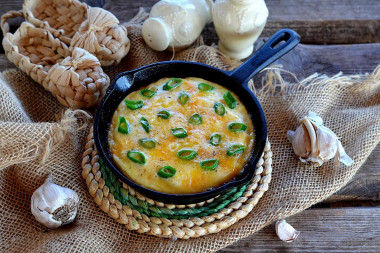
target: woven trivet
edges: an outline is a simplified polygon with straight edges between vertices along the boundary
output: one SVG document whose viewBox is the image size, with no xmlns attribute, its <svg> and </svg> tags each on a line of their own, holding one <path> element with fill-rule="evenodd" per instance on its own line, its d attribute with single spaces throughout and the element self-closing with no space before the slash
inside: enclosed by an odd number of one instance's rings
<svg viewBox="0 0 380 253">
<path fill-rule="evenodd" d="M 102 210 L 108 214 L 118 222 L 125 225 L 127 229 L 162 237 L 185 239 L 196 237 L 218 232 L 229 227 L 249 214 L 262 196 L 267 191 L 269 182 L 271 181 L 272 161 L 272 153 L 270 144 L 267 140 L 263 155 L 257 165 L 254 177 L 250 183 L 241 187 L 234 187 L 224 194 L 204 202 L 186 205 L 178 205 L 162 203 L 148 198 L 138 193 L 132 188 L 118 180 L 114 174 L 104 165 L 98 155 L 93 137 L 93 129 L 91 128 L 82 158 L 82 175 L 85 180 L 91 195 Z"/>
</svg>

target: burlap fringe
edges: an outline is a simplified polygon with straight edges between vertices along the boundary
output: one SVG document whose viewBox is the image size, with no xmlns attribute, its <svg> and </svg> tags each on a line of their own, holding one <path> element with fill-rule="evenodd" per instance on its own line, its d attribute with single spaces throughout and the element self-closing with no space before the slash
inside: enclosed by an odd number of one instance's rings
<svg viewBox="0 0 380 253">
<path fill-rule="evenodd" d="M 145 19 L 147 19 L 149 17 L 149 13 L 147 13 L 143 7 L 140 7 L 138 13 L 130 20 L 129 21 L 122 24 L 124 26 L 127 28 L 130 26 L 135 26 L 142 27 L 142 25 Z"/>
<path fill-rule="evenodd" d="M 9 153 L 8 150 L 12 150 L 9 145 L 17 145 L 17 143 L 7 143 L 6 140 L 0 140 L 2 144 L 0 147 L 0 153 L 4 155 L 0 164 L 0 170 L 12 165 L 34 161 L 38 161 L 39 165 L 44 165 L 48 160 L 52 152 L 66 140 L 69 135 L 82 130 L 86 128 L 92 116 L 84 110 L 75 110 L 67 109 L 63 114 L 59 123 L 43 123 L 49 128 L 42 136 L 37 139 L 22 139 L 19 144 L 22 146 L 22 150 L 18 150 L 18 154 Z M 23 125 L 28 124 L 34 124 L 32 123 L 13 123 L 9 123 L 14 129 L 22 129 Z M 17 159 L 13 159 L 16 155 Z M 15 126 L 16 124 L 20 126 Z M 8 122 L 3 123 L 7 124 Z"/>
<path fill-rule="evenodd" d="M 335 75 L 330 77 L 324 74 L 315 73 L 306 78 L 301 81 L 298 80 L 296 76 L 292 73 L 282 69 L 279 65 L 273 66 L 264 69 L 265 75 L 262 79 L 260 88 L 256 88 L 254 83 L 250 81 L 249 87 L 255 94 L 260 95 L 280 96 L 284 94 L 288 94 L 317 88 L 321 88 L 335 84 L 339 87 L 351 87 L 355 89 L 378 89 L 380 81 L 380 65 L 376 67 L 376 68 L 371 74 L 367 73 L 363 75 L 345 75 L 341 72 Z M 292 83 L 285 81 L 281 74 L 282 72 L 290 75 L 294 78 L 296 82 Z"/>
</svg>

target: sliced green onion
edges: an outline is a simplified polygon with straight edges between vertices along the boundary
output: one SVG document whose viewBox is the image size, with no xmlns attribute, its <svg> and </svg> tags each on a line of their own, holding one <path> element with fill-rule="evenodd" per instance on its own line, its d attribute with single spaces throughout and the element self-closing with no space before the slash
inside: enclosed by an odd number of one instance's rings
<svg viewBox="0 0 380 253">
<path fill-rule="evenodd" d="M 228 91 L 223 95 L 223 97 L 230 109 L 232 109 L 236 108 L 237 102 L 234 96 Z"/>
<path fill-rule="evenodd" d="M 185 92 L 181 92 L 178 98 L 179 103 L 183 105 L 185 105 L 188 101 L 190 97 L 188 93 Z"/>
<path fill-rule="evenodd" d="M 187 133 L 187 131 L 185 129 L 180 127 L 181 128 L 175 128 L 171 129 L 172 134 L 176 137 L 179 138 L 184 138 L 188 136 Z"/>
<path fill-rule="evenodd" d="M 227 149 L 227 156 L 233 156 L 244 152 L 245 148 L 245 146 L 243 145 L 235 144 L 231 146 Z"/>
<path fill-rule="evenodd" d="M 164 119 L 168 119 L 171 115 L 169 111 L 165 110 L 160 111 L 157 115 L 159 117 Z"/>
<path fill-rule="evenodd" d="M 184 149 L 180 150 L 177 154 L 177 156 L 181 159 L 186 160 L 190 160 L 194 159 L 197 155 L 196 151 L 189 149 Z"/>
<path fill-rule="evenodd" d="M 141 117 L 140 120 L 140 122 L 142 126 L 146 132 L 147 133 L 149 133 L 150 126 L 149 123 L 145 117 Z"/>
<path fill-rule="evenodd" d="M 214 107 L 216 114 L 220 115 L 221 116 L 225 115 L 226 110 L 225 109 L 224 105 L 222 103 L 218 102 L 217 101 L 214 105 Z"/>
<path fill-rule="evenodd" d="M 241 132 L 246 130 L 247 128 L 248 127 L 244 124 L 240 123 L 231 123 L 228 125 L 228 129 L 231 131 L 236 132 Z"/>
<path fill-rule="evenodd" d="M 150 98 L 156 94 L 156 92 L 149 89 L 144 89 L 139 92 L 142 96 L 149 98 Z"/>
<path fill-rule="evenodd" d="M 126 120 L 123 116 L 121 116 L 119 117 L 118 132 L 125 134 L 128 134 L 129 132 L 129 126 L 127 121 Z"/>
<path fill-rule="evenodd" d="M 194 125 L 198 125 L 198 124 L 202 123 L 202 116 L 200 114 L 196 113 L 192 115 L 191 116 L 189 120 L 189 123 Z"/>
<path fill-rule="evenodd" d="M 164 87 L 163 85 L 163 90 L 170 90 L 179 86 L 183 81 L 182 79 L 178 78 L 174 78 L 165 83 Z"/>
<path fill-rule="evenodd" d="M 127 156 L 130 160 L 134 162 L 139 164 L 143 164 L 143 166 L 146 162 L 146 159 L 144 154 L 142 152 L 136 151 L 128 151 Z"/>
<path fill-rule="evenodd" d="M 141 108 L 143 105 L 144 104 L 142 100 L 135 100 L 137 101 L 129 100 L 125 100 L 125 102 L 128 108 L 132 110 L 135 110 Z"/>
<path fill-rule="evenodd" d="M 148 139 L 140 139 L 139 141 L 141 146 L 145 147 L 146 148 L 155 148 L 156 144 L 156 142 L 152 139 L 146 138 Z"/>
<path fill-rule="evenodd" d="M 214 146 L 217 146 L 221 143 L 222 137 L 220 134 L 213 134 L 212 136 L 211 134 L 210 140 L 210 144 Z"/>
<path fill-rule="evenodd" d="M 210 160 L 205 160 L 201 162 L 200 161 L 200 165 L 203 169 L 208 170 L 213 170 L 217 167 L 219 163 L 218 159 L 208 159 Z"/>
<path fill-rule="evenodd" d="M 198 87 L 199 90 L 208 92 L 213 90 L 214 88 L 212 85 L 204 83 L 200 83 L 199 82 Z"/>
<path fill-rule="evenodd" d="M 176 174 L 176 169 L 170 166 L 163 166 L 157 173 L 157 175 L 163 178 L 167 178 L 172 177 Z"/>
</svg>

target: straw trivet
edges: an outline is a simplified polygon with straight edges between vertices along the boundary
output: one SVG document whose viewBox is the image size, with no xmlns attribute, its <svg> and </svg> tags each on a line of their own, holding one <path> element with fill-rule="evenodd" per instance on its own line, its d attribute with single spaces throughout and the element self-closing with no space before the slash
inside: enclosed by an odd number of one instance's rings
<svg viewBox="0 0 380 253">
<path fill-rule="evenodd" d="M 226 193 L 210 200 L 196 204 L 182 205 L 167 204 L 150 199 L 138 193 L 132 188 L 118 180 L 114 174 L 104 165 L 98 155 L 93 137 L 93 128 L 88 135 L 82 162 L 82 175 L 85 180 L 91 195 L 102 210 L 108 214 L 118 222 L 125 225 L 127 229 L 162 237 L 167 237 L 185 239 L 196 237 L 218 232 L 232 225 L 249 214 L 262 196 L 267 191 L 269 182 L 271 181 L 272 161 L 272 153 L 269 141 L 266 144 L 263 155 L 257 165 L 254 177 L 250 183 L 241 187 L 236 187 L 231 189 Z"/>
</svg>

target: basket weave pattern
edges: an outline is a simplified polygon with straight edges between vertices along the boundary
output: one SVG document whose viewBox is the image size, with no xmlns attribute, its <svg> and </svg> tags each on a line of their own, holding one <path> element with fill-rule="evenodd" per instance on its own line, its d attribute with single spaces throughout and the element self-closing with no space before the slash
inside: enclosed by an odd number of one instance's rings
<svg viewBox="0 0 380 253">
<path fill-rule="evenodd" d="M 132 208 L 128 205 L 123 205 L 120 201 L 115 198 L 102 175 L 100 162 L 93 137 L 93 129 L 91 128 L 82 158 L 82 176 L 86 181 L 89 191 L 95 202 L 102 210 L 108 214 L 118 222 L 125 225 L 127 229 L 162 237 L 186 239 L 203 236 L 209 234 L 216 233 L 231 226 L 248 215 L 252 210 L 266 191 L 271 180 L 272 165 L 272 153 L 269 141 L 266 144 L 263 156 L 258 162 L 254 178 L 247 186 L 242 196 L 218 211 L 206 216 L 194 217 L 186 219 L 169 219 L 165 217 L 161 217 L 149 216 Z M 138 193 L 134 189 L 123 183 L 122 188 L 126 190 L 132 195 L 136 202 L 142 201 L 147 203 L 153 211 L 159 207 L 170 209 L 193 208 L 202 207 L 213 202 L 214 199 L 195 204 L 185 205 L 178 205 L 168 204 L 152 200 Z"/>
<path fill-rule="evenodd" d="M 103 66 L 108 66 L 119 63 L 124 56 L 129 52 L 130 46 L 130 41 L 126 35 L 127 33 L 126 26 L 118 25 L 119 21 L 113 14 L 101 8 L 90 8 L 88 11 L 88 18 L 79 28 L 77 32 L 72 39 L 70 48 L 77 47 L 83 48 L 97 56 Z"/>
<path fill-rule="evenodd" d="M 54 37 L 51 33 L 46 30 L 34 27 L 31 23 L 23 22 L 15 34 L 7 33 L 4 38 L 3 43 L 4 50 L 9 60 L 30 76 L 35 81 L 42 84 L 46 77 L 48 72 L 55 63 L 58 63 L 71 54 L 65 43 Z M 15 13 L 16 15 L 20 13 Z"/>
<path fill-rule="evenodd" d="M 86 20 L 88 5 L 75 0 L 25 0 L 23 7 L 23 12 L 27 21 L 33 24 L 37 27 L 45 29 L 52 33 L 56 37 L 60 39 L 67 44 L 70 44 L 72 38 L 77 31 L 80 25 Z"/>
</svg>

